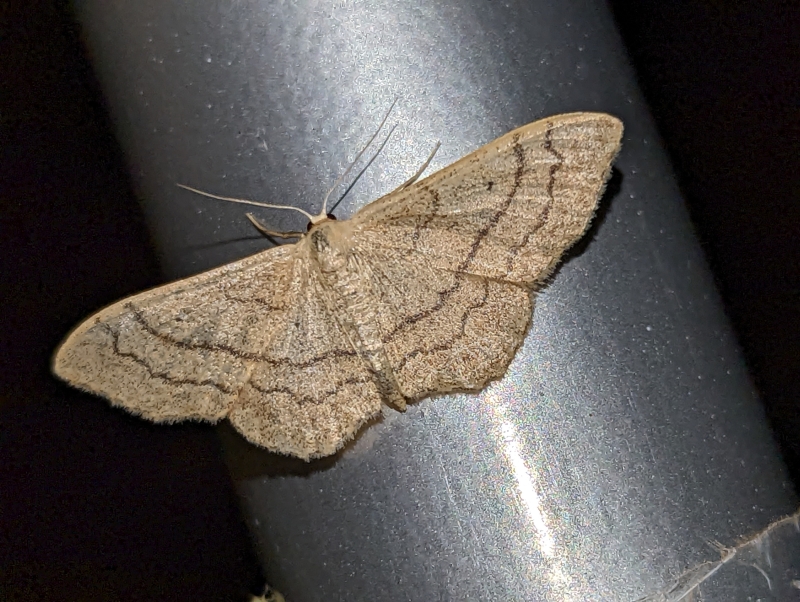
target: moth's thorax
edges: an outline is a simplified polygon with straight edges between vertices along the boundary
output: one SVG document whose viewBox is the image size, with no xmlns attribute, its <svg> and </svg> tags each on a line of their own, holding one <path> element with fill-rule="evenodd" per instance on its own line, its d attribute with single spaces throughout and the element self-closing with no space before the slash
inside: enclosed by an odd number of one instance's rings
<svg viewBox="0 0 800 602">
<path fill-rule="evenodd" d="M 346 264 L 350 243 L 349 228 L 346 222 L 327 221 L 314 226 L 307 236 L 311 255 L 317 262 L 322 272 L 333 272 L 342 269 Z"/>
</svg>

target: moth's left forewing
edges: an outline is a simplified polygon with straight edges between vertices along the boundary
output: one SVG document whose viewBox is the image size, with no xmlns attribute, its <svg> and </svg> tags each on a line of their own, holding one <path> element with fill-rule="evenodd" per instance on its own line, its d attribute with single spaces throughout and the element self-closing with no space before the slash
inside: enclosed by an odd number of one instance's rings
<svg viewBox="0 0 800 602">
<path fill-rule="evenodd" d="M 61 344 L 53 359 L 52 369 L 57 376 L 73 386 L 107 398 L 112 404 L 156 422 L 170 422 L 187 419 L 216 421 L 223 417 L 237 398 L 269 334 L 283 323 L 283 316 L 291 305 L 286 293 L 290 291 L 295 245 L 268 250 L 221 267 L 126 298 L 101 310 L 76 327 Z"/>
</svg>

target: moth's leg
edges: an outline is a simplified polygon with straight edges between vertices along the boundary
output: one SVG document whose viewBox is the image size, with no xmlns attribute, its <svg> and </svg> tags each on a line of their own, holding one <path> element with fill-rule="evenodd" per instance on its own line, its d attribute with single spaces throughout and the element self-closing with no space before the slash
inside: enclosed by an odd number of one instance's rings
<svg viewBox="0 0 800 602">
<path fill-rule="evenodd" d="M 263 224 L 251 213 L 246 213 L 246 216 L 260 233 L 269 237 L 275 237 L 287 239 L 290 238 L 301 238 L 305 233 L 293 231 L 283 232 L 273 231 Z"/>
<path fill-rule="evenodd" d="M 406 188 L 416 182 L 429 165 L 440 147 L 441 143 L 437 142 L 429 156 L 426 160 L 414 175 L 392 192 L 397 192 Z"/>
</svg>

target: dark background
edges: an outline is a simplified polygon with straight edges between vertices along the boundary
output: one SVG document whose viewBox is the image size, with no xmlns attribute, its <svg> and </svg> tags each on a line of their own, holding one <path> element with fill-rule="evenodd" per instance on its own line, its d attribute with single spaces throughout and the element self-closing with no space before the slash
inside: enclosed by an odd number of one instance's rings
<svg viewBox="0 0 800 602">
<path fill-rule="evenodd" d="M 57 383 L 48 373 L 48 357 L 69 328 L 99 306 L 160 282 L 158 268 L 99 90 L 66 2 L 8 0 L 0 5 L 0 449 L 0 598 L 4 600 L 232 600 L 258 589 L 262 578 L 213 429 L 197 425 L 153 426 Z M 640 82 L 667 147 L 717 283 L 795 483 L 800 483 L 800 96 L 799 10 L 794 2 L 616 0 L 612 6 Z"/>
</svg>

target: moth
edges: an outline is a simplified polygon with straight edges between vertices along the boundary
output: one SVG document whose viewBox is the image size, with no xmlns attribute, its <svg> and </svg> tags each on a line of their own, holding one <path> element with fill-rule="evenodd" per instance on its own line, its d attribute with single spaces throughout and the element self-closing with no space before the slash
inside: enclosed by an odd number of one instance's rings
<svg viewBox="0 0 800 602">
<path fill-rule="evenodd" d="M 69 384 L 108 399 L 114 405 L 156 422 L 229 420 L 246 439 L 264 448 L 308 460 L 333 454 L 387 404 L 402 411 L 410 401 L 454 391 L 477 391 L 503 376 L 525 336 L 531 320 L 535 294 L 564 252 L 586 232 L 619 150 L 623 128 L 619 119 L 599 112 L 558 115 L 517 128 L 423 180 L 414 181 L 360 209 L 350 220 L 335 221 L 321 209 L 295 243 L 281 245 L 198 275 L 128 297 L 94 314 L 74 329 L 55 352 L 52 371 Z"/>
</svg>

